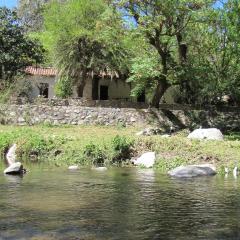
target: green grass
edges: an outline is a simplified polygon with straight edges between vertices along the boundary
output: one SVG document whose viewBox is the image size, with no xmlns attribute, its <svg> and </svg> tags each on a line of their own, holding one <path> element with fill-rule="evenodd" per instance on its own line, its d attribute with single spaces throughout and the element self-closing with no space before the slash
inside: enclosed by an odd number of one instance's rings
<svg viewBox="0 0 240 240">
<path fill-rule="evenodd" d="M 204 141 L 190 140 L 186 138 L 187 133 L 183 131 L 170 138 L 163 138 L 159 136 L 145 137 L 138 137 L 134 134 L 140 129 L 134 128 L 95 126 L 53 126 L 47 125 L 23 127 L 0 125 L 0 156 L 3 163 L 4 155 L 11 144 L 17 143 L 18 147 L 17 155 L 19 160 L 25 163 L 44 163 L 55 166 L 67 166 L 72 164 L 87 165 L 123 165 L 128 164 L 131 157 L 136 157 L 147 151 L 155 151 L 157 154 L 157 161 L 154 167 L 163 172 L 181 165 L 186 164 L 212 163 L 217 166 L 219 173 L 226 166 L 232 168 L 240 159 L 240 135 L 237 133 L 233 133 L 226 136 L 224 141 Z"/>
</svg>

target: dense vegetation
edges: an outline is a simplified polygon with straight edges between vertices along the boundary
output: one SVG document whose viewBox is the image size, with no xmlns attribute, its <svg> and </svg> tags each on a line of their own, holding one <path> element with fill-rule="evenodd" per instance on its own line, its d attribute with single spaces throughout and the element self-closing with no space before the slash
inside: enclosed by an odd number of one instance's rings
<svg viewBox="0 0 240 240">
<path fill-rule="evenodd" d="M 44 50 L 38 41 L 31 39 L 24 34 L 24 30 L 21 24 L 16 12 L 6 8 L 0 8 L 0 91 L 6 85 L 10 82 L 12 82 L 15 76 L 28 65 L 41 63 L 43 60 L 43 54 Z"/>
<path fill-rule="evenodd" d="M 81 166 L 131 166 L 130 159 L 135 158 L 147 151 L 155 151 L 157 155 L 157 161 L 154 167 L 165 173 L 166 171 L 182 164 L 193 164 L 206 162 L 214 163 L 217 167 L 220 173 L 225 165 L 231 168 L 238 163 L 236 160 L 240 158 L 240 146 L 239 135 L 230 135 L 226 136 L 225 141 L 204 141 L 190 140 L 186 138 L 188 132 L 180 132 L 169 139 L 158 136 L 146 137 L 138 137 L 134 134 L 140 129 L 132 128 L 93 126 L 59 126 L 43 125 L 32 127 L 22 127 L 0 126 L 0 152 L 2 161 L 6 152 L 10 145 L 17 143 L 18 148 L 17 150 L 18 160 L 22 161 L 25 165 L 38 164 L 42 163 L 47 166 L 58 166 L 66 167 L 73 164 L 77 164 Z"/>
<path fill-rule="evenodd" d="M 145 90 L 152 105 L 157 107 L 167 89 L 177 85 L 182 94 L 178 100 L 180 103 L 203 104 L 218 104 L 222 102 L 223 96 L 227 95 L 232 104 L 238 105 L 240 96 L 240 81 L 239 48 L 240 38 L 239 33 L 240 23 L 239 0 L 222 1 L 212 0 L 162 0 L 150 1 L 126 0 L 72 0 L 56 1 L 44 0 L 32 1 L 20 0 L 17 12 L 21 22 L 16 17 L 16 13 L 1 7 L 1 46 L 7 46 L 2 50 L 1 59 L 1 78 L 7 80 L 4 76 L 9 73 L 11 77 L 33 60 L 41 62 L 42 53 L 41 48 L 37 43 L 29 39 L 38 38 L 42 43 L 45 49 L 45 64 L 57 67 L 61 76 L 57 88 L 57 94 L 61 97 L 66 97 L 71 94 L 72 84 L 78 86 L 78 95 L 82 96 L 83 89 L 86 83 L 86 76 L 90 74 L 93 78 L 97 78 L 100 71 L 106 71 L 112 75 L 117 74 L 131 82 L 133 87 L 132 94 L 139 95 Z"/>
</svg>

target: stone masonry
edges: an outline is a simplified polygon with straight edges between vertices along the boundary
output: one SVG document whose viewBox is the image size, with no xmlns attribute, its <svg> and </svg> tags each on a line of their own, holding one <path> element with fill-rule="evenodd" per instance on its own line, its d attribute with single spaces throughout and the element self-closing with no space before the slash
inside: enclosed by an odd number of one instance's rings
<svg viewBox="0 0 240 240">
<path fill-rule="evenodd" d="M 161 127 L 167 127 L 172 126 L 177 129 L 186 127 L 192 129 L 200 127 L 215 127 L 220 129 L 223 131 L 236 131 L 240 130 L 240 112 L 233 112 L 210 110 L 168 110 L 164 109 L 160 110 L 147 108 L 139 108 L 91 106 L 84 106 L 76 104 L 53 104 L 40 103 L 36 104 L 16 104 L 0 105 L 0 124 L 25 125 L 47 124 L 58 125 L 68 124 L 71 125 L 79 125 L 83 124 L 90 125 L 136 126 L 157 125 Z"/>
</svg>

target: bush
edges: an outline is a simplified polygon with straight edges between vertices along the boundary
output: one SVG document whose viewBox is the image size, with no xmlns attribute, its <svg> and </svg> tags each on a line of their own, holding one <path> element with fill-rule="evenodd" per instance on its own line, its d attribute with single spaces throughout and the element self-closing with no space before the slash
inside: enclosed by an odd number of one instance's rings
<svg viewBox="0 0 240 240">
<path fill-rule="evenodd" d="M 173 157 L 172 159 L 168 159 L 164 158 L 158 159 L 155 165 L 155 168 L 161 171 L 162 172 L 166 172 L 182 165 L 185 165 L 189 162 L 185 159 L 180 157 Z"/>
<path fill-rule="evenodd" d="M 67 77 L 61 77 L 58 81 L 56 85 L 55 86 L 55 90 L 56 96 L 62 98 L 66 98 L 72 95 L 73 91 L 72 93 L 72 83 L 71 79 L 70 79 Z"/>
<path fill-rule="evenodd" d="M 113 152 L 114 150 L 113 162 L 120 162 L 123 160 L 129 159 L 132 151 L 133 141 L 126 138 L 127 137 L 116 135 L 112 141 L 112 142 Z"/>
<path fill-rule="evenodd" d="M 0 152 L 1 154 L 0 158 L 3 159 L 5 158 L 5 155 L 10 146 L 15 143 L 17 144 L 17 152 L 16 152 L 18 160 L 22 160 L 25 162 L 29 160 L 33 155 L 35 160 L 40 156 L 45 156 L 44 159 L 46 159 L 46 156 L 53 148 L 51 141 L 51 140 L 46 138 L 40 134 L 28 129 L 23 128 L 19 130 L 3 133 L 0 136 Z M 59 142 L 54 144 L 55 149 Z"/>
<path fill-rule="evenodd" d="M 88 143 L 90 144 L 86 145 L 83 154 L 84 152 L 84 156 L 90 159 L 91 162 L 92 160 L 92 164 L 96 165 L 100 165 L 104 164 L 105 158 L 106 160 L 106 155 L 105 155 L 103 150 L 98 146 L 92 143 Z"/>
</svg>

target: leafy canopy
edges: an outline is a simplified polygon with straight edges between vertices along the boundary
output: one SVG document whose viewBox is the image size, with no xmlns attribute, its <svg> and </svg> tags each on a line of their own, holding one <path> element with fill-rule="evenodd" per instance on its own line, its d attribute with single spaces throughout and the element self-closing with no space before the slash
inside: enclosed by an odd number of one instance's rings
<svg viewBox="0 0 240 240">
<path fill-rule="evenodd" d="M 24 69 L 28 65 L 40 63 L 43 61 L 43 49 L 41 45 L 36 41 L 29 38 L 24 34 L 23 27 L 20 25 L 19 20 L 15 11 L 8 9 L 2 6 L 0 9 L 0 79 L 5 80 L 7 79 L 10 80 L 20 71 Z"/>
</svg>

